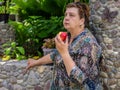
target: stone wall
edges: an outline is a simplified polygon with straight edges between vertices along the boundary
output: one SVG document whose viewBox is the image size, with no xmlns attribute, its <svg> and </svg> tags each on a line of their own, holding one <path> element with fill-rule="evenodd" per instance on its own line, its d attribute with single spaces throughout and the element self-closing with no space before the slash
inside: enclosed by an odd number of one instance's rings
<svg viewBox="0 0 120 90">
<path fill-rule="evenodd" d="M 25 68 L 27 65 L 27 60 L 17 61 L 14 60 L 3 62 L 0 59 L 0 90 L 48 90 L 50 86 L 50 84 L 52 77 L 52 71 L 53 67 L 51 66 L 46 66 L 48 65 L 42 66 L 37 66 L 29 70 L 28 72 L 24 73 L 25 69 Z"/>
<path fill-rule="evenodd" d="M 15 37 L 14 31 L 12 27 L 6 23 L 7 24 L 1 23 L 0 24 L 0 56 L 3 52 L 3 50 L 2 45 L 7 42 L 10 41 L 14 41 Z"/>
<path fill-rule="evenodd" d="M 90 20 L 91 21 L 90 24 L 91 30 L 92 30 L 94 34 L 97 38 L 103 49 L 104 63 L 105 67 L 102 69 L 101 76 L 103 80 L 103 85 L 105 90 L 120 90 L 120 0 L 90 0 L 91 15 Z"/>
</svg>

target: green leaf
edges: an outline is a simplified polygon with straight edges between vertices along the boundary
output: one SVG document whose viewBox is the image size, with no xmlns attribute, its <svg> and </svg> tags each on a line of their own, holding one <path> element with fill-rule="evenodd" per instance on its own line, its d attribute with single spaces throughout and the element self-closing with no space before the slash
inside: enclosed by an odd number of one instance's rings
<svg viewBox="0 0 120 90">
<path fill-rule="evenodd" d="M 48 33 L 47 33 L 43 31 L 42 31 L 37 35 L 41 38 L 44 38 L 48 36 Z"/>
<path fill-rule="evenodd" d="M 37 51 L 38 55 L 41 57 L 42 56 L 41 52 Z"/>
<path fill-rule="evenodd" d="M 4 53 L 7 55 L 9 55 L 11 51 L 11 46 L 10 48 L 6 48 Z"/>
<path fill-rule="evenodd" d="M 11 44 L 11 48 L 12 46 L 13 48 L 16 47 L 16 42 L 12 42 Z"/>
<path fill-rule="evenodd" d="M 16 54 L 16 58 L 17 60 L 21 60 L 26 59 L 26 57 L 22 55 L 18 54 Z"/>
<path fill-rule="evenodd" d="M 25 54 L 25 51 L 23 47 L 16 47 L 19 52 L 23 55 Z"/>
<path fill-rule="evenodd" d="M 16 54 L 16 58 L 17 60 L 21 60 L 22 58 L 22 56 L 18 54 Z"/>
</svg>

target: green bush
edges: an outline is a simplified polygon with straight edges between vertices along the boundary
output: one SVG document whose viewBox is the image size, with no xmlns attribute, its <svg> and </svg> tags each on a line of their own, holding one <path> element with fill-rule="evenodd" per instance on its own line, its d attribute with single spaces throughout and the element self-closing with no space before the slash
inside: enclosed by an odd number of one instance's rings
<svg viewBox="0 0 120 90">
<path fill-rule="evenodd" d="M 25 51 L 23 47 L 19 46 L 18 47 L 16 42 L 8 42 L 4 44 L 3 45 L 4 51 L 4 55 L 9 56 L 13 59 L 22 60 L 22 59 L 26 59 L 25 55 Z"/>
<path fill-rule="evenodd" d="M 12 0 L 12 4 L 14 4 L 14 5 L 10 7 L 11 13 L 18 14 L 20 17 L 22 22 L 18 22 L 10 21 L 9 24 L 14 27 L 16 38 L 15 44 L 16 42 L 18 47 L 23 47 L 25 51 L 25 55 L 26 57 L 30 57 L 38 55 L 41 56 L 42 50 L 41 48 L 44 42 L 44 39 L 50 38 L 50 39 L 56 36 L 57 33 L 61 31 L 65 31 L 65 30 L 62 24 L 65 7 L 68 3 L 75 1 L 73 0 Z M 87 3 L 90 1 L 88 0 L 80 0 L 80 2 L 84 2 Z M 16 52 L 19 53 L 21 52 Z M 10 47 L 12 47 L 11 45 Z"/>
<path fill-rule="evenodd" d="M 8 23 L 13 26 L 15 31 L 16 39 L 16 43 L 18 43 L 18 45 L 24 47 L 25 51 L 25 55 L 28 57 L 31 56 L 38 55 L 40 54 L 41 56 L 42 51 L 41 47 L 42 47 L 44 41 L 43 40 L 47 38 L 51 38 L 55 37 L 57 33 L 61 31 L 65 31 L 65 30 L 62 24 L 63 18 L 64 17 L 52 17 L 48 20 L 45 19 L 45 18 L 38 16 L 40 17 L 36 16 L 32 16 L 22 22 L 14 22 L 12 21 Z"/>
<path fill-rule="evenodd" d="M 11 12 L 11 13 L 15 12 L 18 13 L 22 21 L 23 20 L 27 18 L 29 17 L 27 16 L 43 16 L 47 18 L 51 17 L 52 16 L 63 16 L 64 14 L 64 10 L 67 3 L 75 1 L 73 0 L 12 0 L 12 3 L 16 5 L 11 7 L 10 6 Z"/>
</svg>

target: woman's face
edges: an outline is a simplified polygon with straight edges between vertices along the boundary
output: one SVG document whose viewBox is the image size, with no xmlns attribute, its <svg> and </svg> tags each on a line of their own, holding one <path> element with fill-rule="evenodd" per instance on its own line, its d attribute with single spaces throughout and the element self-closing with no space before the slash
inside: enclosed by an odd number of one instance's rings
<svg viewBox="0 0 120 90">
<path fill-rule="evenodd" d="M 82 20 L 81 20 L 78 12 L 78 8 L 72 7 L 71 8 L 67 8 L 65 12 L 64 21 L 63 19 L 63 24 L 66 30 L 67 28 L 68 32 L 70 30 L 80 27 L 80 26 L 82 22 Z"/>
</svg>

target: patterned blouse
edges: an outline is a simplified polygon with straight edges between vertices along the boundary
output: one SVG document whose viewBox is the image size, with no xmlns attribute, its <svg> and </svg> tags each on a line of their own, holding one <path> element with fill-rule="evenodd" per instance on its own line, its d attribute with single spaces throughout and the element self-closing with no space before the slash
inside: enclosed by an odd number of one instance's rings
<svg viewBox="0 0 120 90">
<path fill-rule="evenodd" d="M 72 58 L 76 64 L 75 68 L 74 66 L 70 73 L 70 76 L 68 76 L 65 66 L 63 62 L 62 58 L 57 50 L 55 50 L 50 54 L 52 61 L 53 59 L 54 65 L 53 82 L 52 82 L 50 90 L 101 90 L 101 87 L 99 83 L 99 68 L 98 70 L 99 64 L 99 60 L 101 53 L 101 48 L 98 44 L 95 38 L 87 28 L 84 31 L 78 35 L 69 46 L 69 53 Z M 70 39 L 70 34 L 68 34 L 68 38 Z"/>
</svg>

